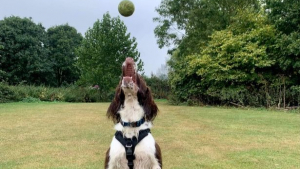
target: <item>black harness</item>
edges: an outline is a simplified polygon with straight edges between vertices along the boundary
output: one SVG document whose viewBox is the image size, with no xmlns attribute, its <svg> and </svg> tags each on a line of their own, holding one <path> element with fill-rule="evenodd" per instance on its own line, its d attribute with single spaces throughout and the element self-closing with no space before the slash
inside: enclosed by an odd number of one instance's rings
<svg viewBox="0 0 300 169">
<path fill-rule="evenodd" d="M 144 130 L 140 130 L 139 133 L 138 138 L 134 137 L 132 138 L 128 138 L 124 137 L 122 132 L 121 131 L 117 131 L 115 134 L 115 138 L 124 146 L 126 154 L 126 158 L 128 161 L 128 167 L 131 169 L 134 167 L 133 160 L 135 160 L 135 156 L 134 153 L 136 145 L 142 140 L 150 133 L 150 129 L 146 129 Z M 140 120 L 141 121 L 130 123 L 126 123 L 126 126 L 133 126 L 138 127 L 144 123 L 145 119 L 144 118 Z M 125 122 L 121 122 L 122 125 L 125 126 L 124 123 Z M 138 126 L 137 124 L 138 122 Z M 144 122 L 141 122 L 142 121 Z M 134 125 L 131 125 L 132 124 Z"/>
</svg>

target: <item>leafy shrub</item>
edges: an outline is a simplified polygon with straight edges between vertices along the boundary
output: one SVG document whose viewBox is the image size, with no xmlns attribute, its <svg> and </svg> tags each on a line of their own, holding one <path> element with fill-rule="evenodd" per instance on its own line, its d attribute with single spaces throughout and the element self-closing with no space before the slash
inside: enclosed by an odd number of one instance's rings
<svg viewBox="0 0 300 169">
<path fill-rule="evenodd" d="M 143 77 L 149 87 L 150 87 L 152 94 L 155 99 L 167 99 L 170 92 L 170 87 L 167 79 L 163 79 L 153 75 L 149 78 L 147 77 Z"/>
<path fill-rule="evenodd" d="M 288 96 L 290 96 L 294 104 L 294 105 L 298 105 L 299 107 L 300 103 L 300 86 L 292 86 L 290 89 L 289 93 L 288 91 Z"/>
<path fill-rule="evenodd" d="M 23 97 L 22 102 L 31 103 L 41 102 L 42 101 L 38 98 L 28 97 L 25 98 L 24 99 Z"/>
<path fill-rule="evenodd" d="M 168 102 L 172 105 L 179 105 L 181 102 L 179 98 L 180 97 L 175 96 L 174 94 L 170 94 L 168 97 Z"/>
<path fill-rule="evenodd" d="M 13 101 L 16 99 L 16 95 L 14 91 L 10 89 L 8 85 L 4 83 L 0 83 L 0 103 L 12 102 Z"/>
<path fill-rule="evenodd" d="M 68 88 L 67 88 L 65 92 L 65 101 L 68 102 L 95 102 L 104 101 L 102 100 L 101 99 L 101 95 L 99 90 L 91 87 L 83 87 L 73 86 Z"/>
<path fill-rule="evenodd" d="M 55 101 L 78 102 L 90 102 L 109 101 L 113 98 L 114 94 L 113 92 L 104 93 L 101 94 L 100 90 L 92 87 L 82 87 L 74 85 L 66 87 L 55 88 L 51 87 L 42 86 L 22 85 L 13 86 L 9 86 L 6 84 L 1 83 L 0 88 L 0 102 L 15 102 L 19 101 L 26 102 L 51 101 Z"/>
</svg>

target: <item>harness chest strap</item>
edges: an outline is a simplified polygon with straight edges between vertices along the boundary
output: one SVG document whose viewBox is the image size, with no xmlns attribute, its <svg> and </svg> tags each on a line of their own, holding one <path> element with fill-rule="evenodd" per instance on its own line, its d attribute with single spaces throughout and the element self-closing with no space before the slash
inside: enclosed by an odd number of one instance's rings
<svg viewBox="0 0 300 169">
<path fill-rule="evenodd" d="M 134 151 L 137 144 L 150 133 L 150 129 L 145 129 L 147 130 L 143 130 L 139 131 L 139 135 L 138 138 L 134 137 L 133 138 L 129 138 L 123 137 L 123 133 L 121 131 L 117 131 L 115 134 L 115 138 L 124 146 L 126 153 L 126 158 L 128 161 L 128 165 L 130 169 L 133 169 L 134 163 L 133 165 L 133 161 L 135 158 Z"/>
</svg>

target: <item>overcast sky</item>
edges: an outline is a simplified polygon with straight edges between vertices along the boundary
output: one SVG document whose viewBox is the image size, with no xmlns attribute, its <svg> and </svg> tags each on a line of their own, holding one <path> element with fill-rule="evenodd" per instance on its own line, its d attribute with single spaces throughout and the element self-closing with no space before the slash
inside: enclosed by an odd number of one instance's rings
<svg viewBox="0 0 300 169">
<path fill-rule="evenodd" d="M 1 20 L 12 15 L 22 17 L 32 17 L 32 20 L 36 23 L 40 23 L 47 29 L 52 26 L 65 24 L 67 23 L 71 26 L 75 27 L 83 36 L 87 30 L 92 27 L 95 21 L 102 18 L 103 14 L 107 12 L 113 17 L 120 16 L 118 9 L 118 5 L 122 0 L 0 0 L 0 18 Z M 165 64 L 167 56 L 167 48 L 159 49 L 155 39 L 154 30 L 157 24 L 152 21 L 154 17 L 158 16 L 154 9 L 160 5 L 161 0 L 131 0 L 135 6 L 135 11 L 133 15 L 129 17 L 120 17 L 126 25 L 131 36 L 137 38 L 138 50 L 141 54 L 141 58 L 144 62 L 144 66 L 145 74 L 149 76 L 151 72 L 156 73 L 163 63 Z"/>
</svg>

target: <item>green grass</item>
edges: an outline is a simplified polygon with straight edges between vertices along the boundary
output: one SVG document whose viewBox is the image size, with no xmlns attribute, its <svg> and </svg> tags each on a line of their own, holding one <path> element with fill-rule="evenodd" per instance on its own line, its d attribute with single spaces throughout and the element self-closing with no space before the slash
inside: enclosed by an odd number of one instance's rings
<svg viewBox="0 0 300 169">
<path fill-rule="evenodd" d="M 164 169 L 194 169 L 203 168 L 207 169 L 220 168 L 231 169 L 274 168 L 293 169 L 300 168 L 300 114 L 253 109 L 248 110 L 207 107 L 170 106 L 164 101 L 157 101 L 160 112 L 154 123 L 152 133 L 162 149 Z M 70 169 L 95 168 L 103 168 L 104 156 L 114 134 L 113 123 L 106 118 L 105 113 L 109 103 L 41 103 L 18 103 L 0 104 L 0 169 L 19 168 L 37 169 L 44 168 Z"/>
</svg>

